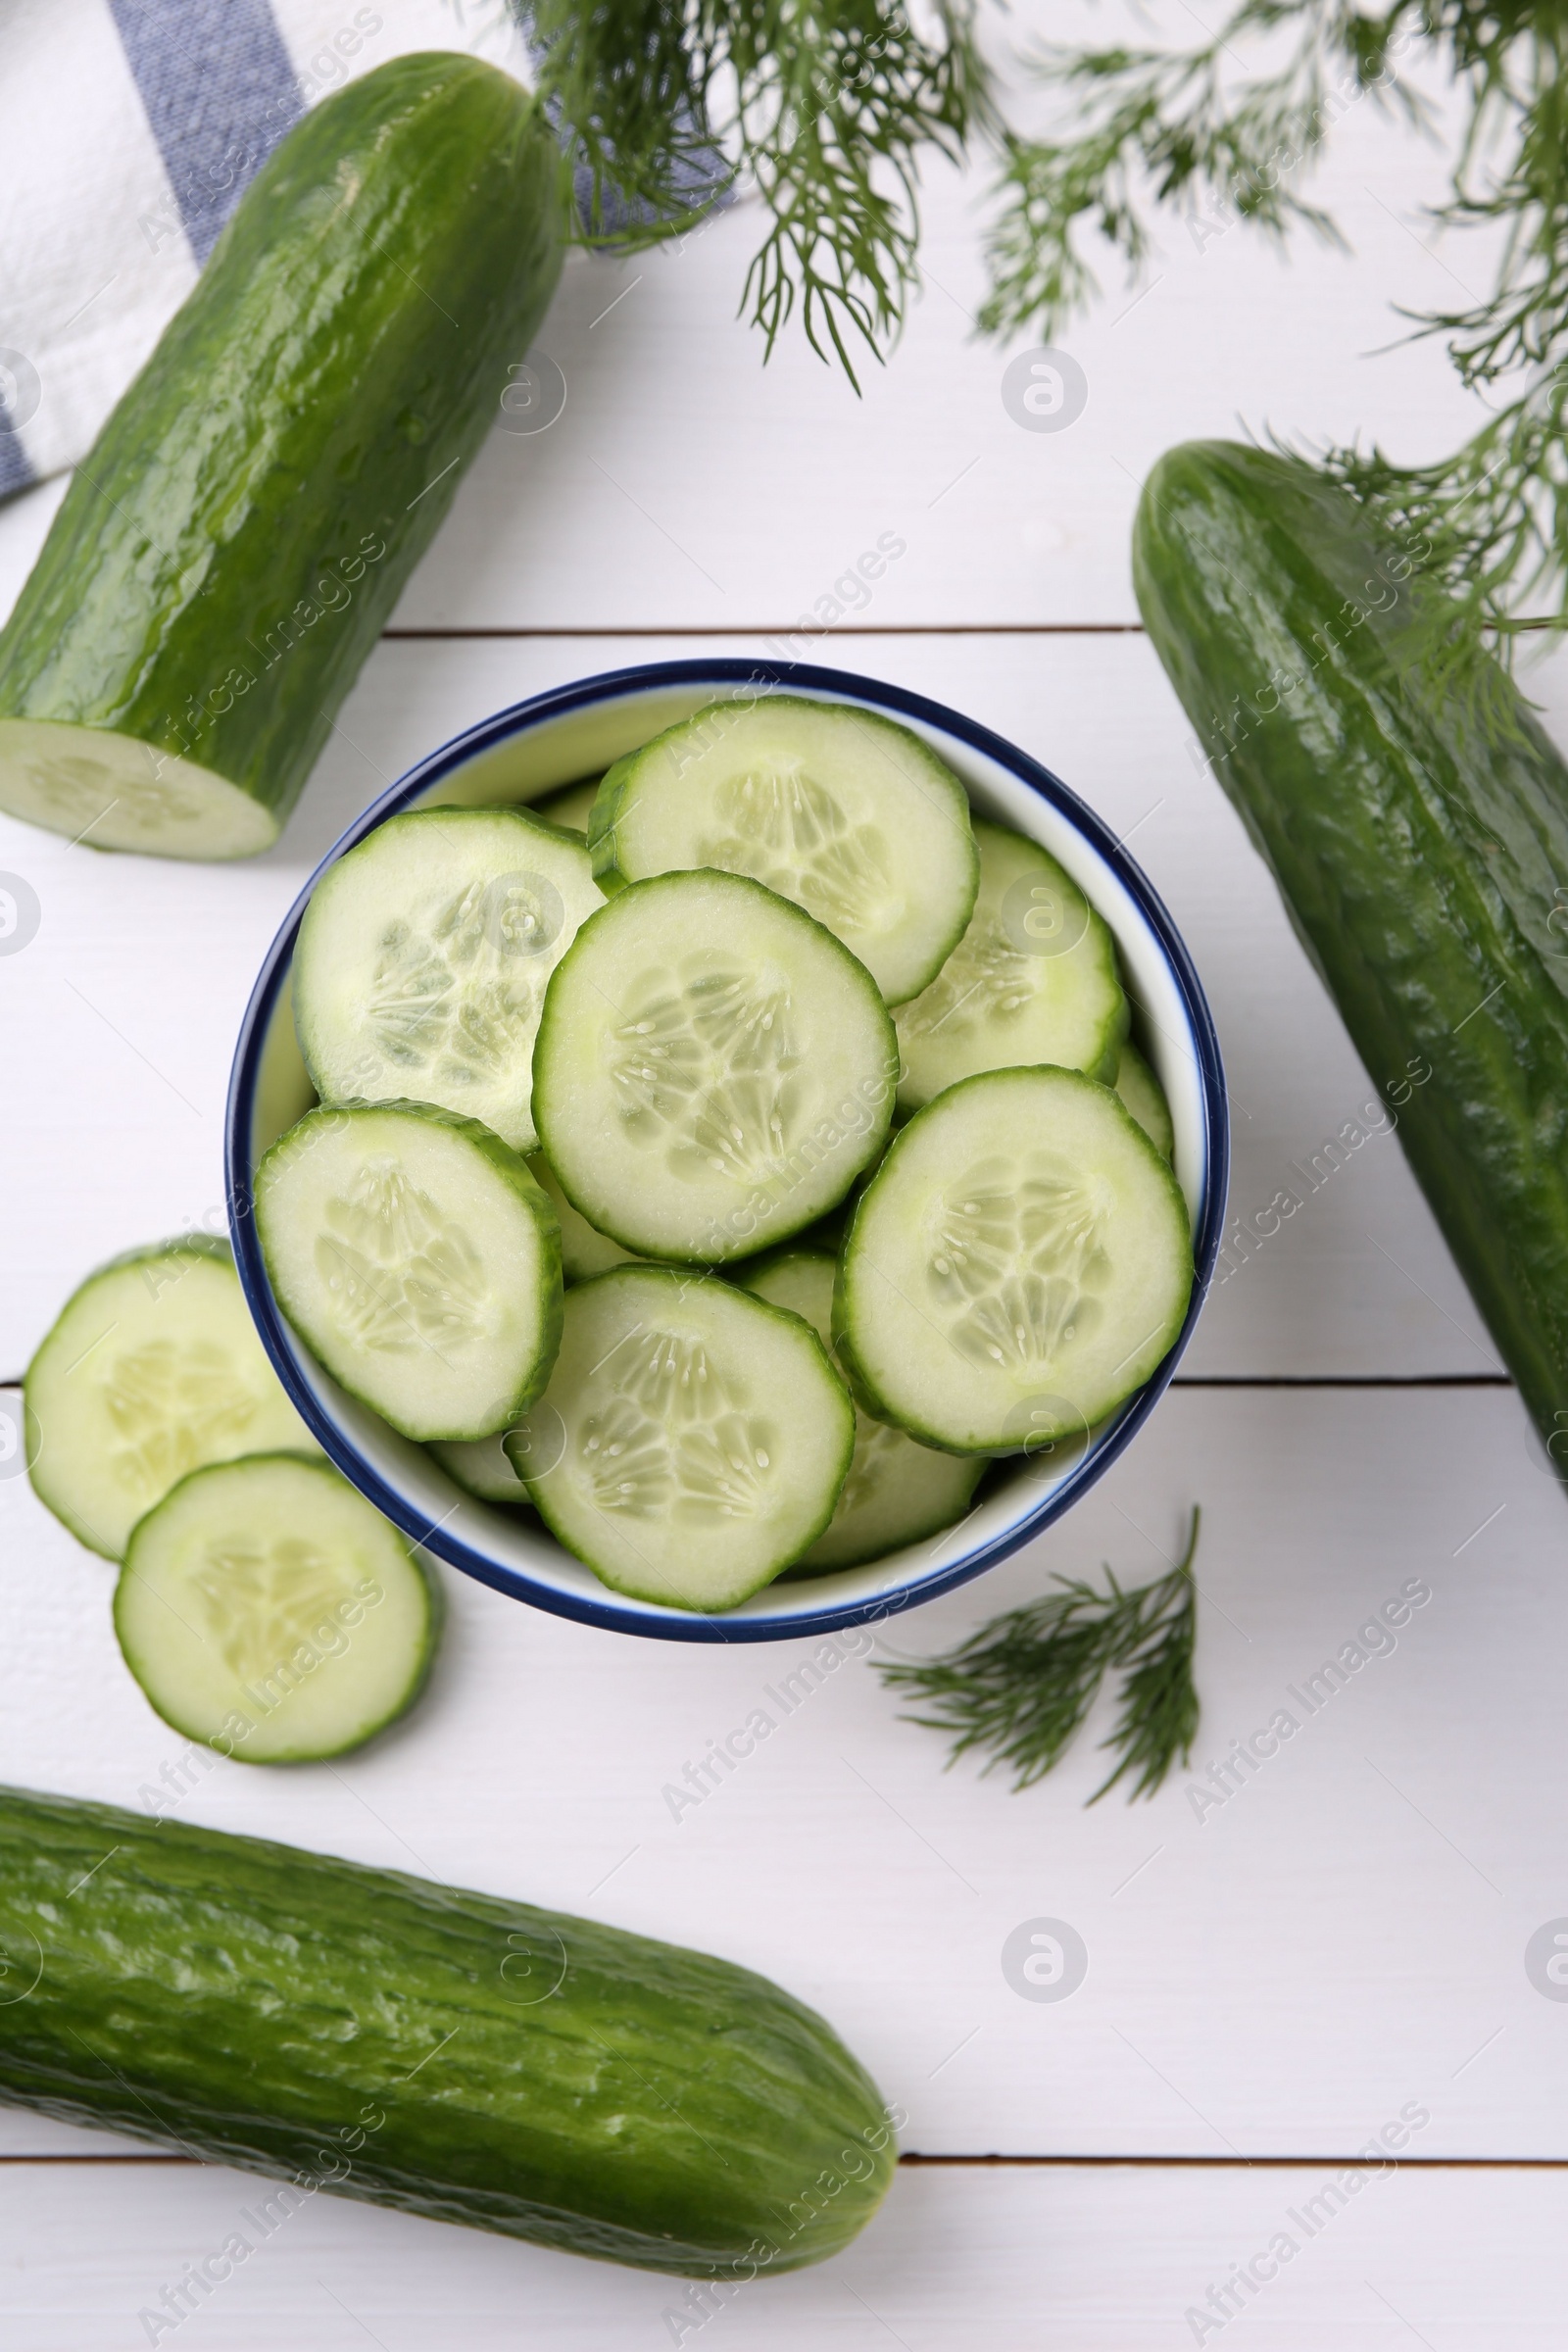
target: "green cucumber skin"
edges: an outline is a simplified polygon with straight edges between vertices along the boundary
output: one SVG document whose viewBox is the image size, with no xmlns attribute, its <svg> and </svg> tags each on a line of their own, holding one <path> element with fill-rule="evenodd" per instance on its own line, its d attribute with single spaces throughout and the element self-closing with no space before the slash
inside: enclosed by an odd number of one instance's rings
<svg viewBox="0 0 1568 2352">
<path fill-rule="evenodd" d="M 196 760 L 241 788 L 283 821 L 355 677 L 493 421 L 510 359 L 520 361 L 560 275 L 564 213 L 557 143 L 519 84 L 475 59 L 431 53 L 391 60 L 312 110 L 256 176 L 193 290 L 78 469 L 0 643 L 0 714 L 107 728 Z"/>
<path fill-rule="evenodd" d="M 1395 1104 L 1405 1152 L 1492 1336 L 1547 1446 L 1568 1426 L 1568 945 L 1551 927 L 1568 874 L 1568 769 L 1519 696 L 1498 679 L 1514 710 L 1513 739 L 1489 743 L 1468 710 L 1435 703 L 1400 657 L 1411 616 L 1408 557 L 1372 535 L 1349 497 L 1273 454 L 1225 443 L 1194 443 L 1168 453 L 1149 477 L 1134 531 L 1134 572 L 1140 607 L 1153 644 L 1225 789 L 1273 873 L 1296 930 L 1334 998 L 1380 1099 Z M 1240 697 L 1248 732 L 1228 741 L 1223 712 Z"/>
<path fill-rule="evenodd" d="M 0 1789 L 0 1946 L 36 1985 L 0 2005 L 0 2097 L 65 2120 L 118 2131 L 254 2171 L 604 2259 L 691 2276 L 743 2278 L 801 2267 L 838 2251 L 875 2212 L 897 2160 L 877 2088 L 821 2018 L 763 1978 L 707 1955 L 496 1897 L 99 1804 Z"/>
</svg>

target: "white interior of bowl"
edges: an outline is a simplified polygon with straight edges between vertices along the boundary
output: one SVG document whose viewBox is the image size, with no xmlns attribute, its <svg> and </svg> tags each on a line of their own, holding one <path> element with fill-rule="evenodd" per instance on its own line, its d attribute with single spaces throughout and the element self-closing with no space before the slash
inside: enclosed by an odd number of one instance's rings
<svg viewBox="0 0 1568 2352">
<path fill-rule="evenodd" d="M 1207 1182 L 1201 1084 L 1197 1045 L 1175 972 L 1133 898 L 1091 842 L 1022 778 L 937 725 L 921 723 L 869 692 L 854 697 L 805 689 L 821 699 L 854 702 L 886 712 L 923 737 L 962 779 L 978 812 L 1039 840 L 1066 868 L 1108 923 L 1117 941 L 1134 1005 L 1134 1036 L 1158 1075 L 1170 1104 L 1176 1142 L 1175 1166 L 1196 1227 Z M 682 1614 L 608 1592 L 591 1572 L 561 1548 L 536 1522 L 486 1505 L 457 1489 L 420 1447 L 403 1439 L 336 1385 L 282 1326 L 299 1374 L 351 1447 L 420 1521 L 440 1528 L 493 1563 L 579 1600 L 612 1605 L 621 1621 L 677 1619 Z M 516 734 L 447 775 L 414 806 L 531 803 L 564 784 L 589 776 L 710 701 L 747 691 L 728 678 L 626 688 L 590 707 L 522 724 Z M 938 1536 L 855 1570 L 772 1585 L 726 1616 L 804 1629 L 854 1604 L 886 1600 L 988 1546 L 1024 1519 L 1106 1442 L 1123 1416 L 1119 1413 L 1076 1447 L 1025 1459 L 966 1520 Z M 295 1040 L 290 987 L 281 988 L 262 1049 L 251 1129 L 250 1163 L 315 1100 Z"/>
</svg>

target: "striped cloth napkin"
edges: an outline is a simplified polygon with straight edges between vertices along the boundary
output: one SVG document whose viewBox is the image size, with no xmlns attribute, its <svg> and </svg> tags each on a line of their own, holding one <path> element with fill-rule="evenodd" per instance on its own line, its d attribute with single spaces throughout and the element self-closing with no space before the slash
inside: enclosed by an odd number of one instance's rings
<svg viewBox="0 0 1568 2352">
<path fill-rule="evenodd" d="M 0 499 L 76 463 L 189 290 L 247 181 L 308 106 L 393 56 L 427 49 L 465 49 L 531 82 L 529 42 L 503 0 L 0 0 L 0 155 L 5 161 L 0 212 Z"/>
</svg>

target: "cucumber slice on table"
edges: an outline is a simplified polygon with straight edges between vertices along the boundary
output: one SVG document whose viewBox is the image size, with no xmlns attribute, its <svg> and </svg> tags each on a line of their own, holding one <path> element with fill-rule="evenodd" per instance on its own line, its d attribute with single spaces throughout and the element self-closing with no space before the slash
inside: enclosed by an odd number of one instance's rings
<svg viewBox="0 0 1568 2352">
<path fill-rule="evenodd" d="M 627 1266 L 599 1277 L 567 1293 L 561 1353 L 549 1389 L 505 1446 L 541 1514 L 561 1542 L 612 1589 L 662 1605 L 701 1612 L 729 1608 L 762 1587 L 808 1548 L 829 1523 L 854 1451 L 855 1419 L 850 1397 L 816 1334 L 805 1321 L 721 1281 L 670 1268 Z"/>
<path fill-rule="evenodd" d="M 836 1351 L 870 1411 L 933 1445 L 967 1453 L 1023 1451 L 1042 1441 L 1081 1436 L 1152 1374 L 1182 1327 L 1194 1274 L 1187 1205 L 1170 1170 L 1111 1089 L 1058 1067 L 987 1072 L 948 1089 L 905 1127 L 862 1197 L 841 1257 L 833 1324 Z"/>
<path fill-rule="evenodd" d="M 361 1745 L 407 1709 L 428 1677 L 440 1617 L 440 1591 L 394 1530 L 356 1490 L 323 1463 L 274 1452 L 205 1468 L 180 1481 L 134 1528 L 116 1591 L 114 1624 L 125 1662 L 159 1716 L 187 1738 L 211 1742 L 243 1762 L 278 1763 L 332 1756 Z"/>
<path fill-rule="evenodd" d="M 550 980 L 534 1056 L 534 1113 L 552 1168 L 566 1196 L 595 1228 L 641 1256 L 707 1263 L 741 1257 L 802 1229 L 842 1198 L 858 1172 L 878 1155 L 891 1118 L 898 1055 L 891 1018 L 867 971 L 829 932 L 794 905 L 750 879 L 713 871 L 675 872 L 627 887 L 588 919 Z"/>
<path fill-rule="evenodd" d="M 584 917 L 603 903 L 584 845 L 520 809 L 442 808 L 394 816 L 328 869 L 315 890 L 301 926 L 294 963 L 294 1021 L 309 1073 L 323 1102 L 421 1100 L 480 1120 L 524 1153 L 538 1144 L 530 1111 L 533 1046 L 546 984 Z"/>
<path fill-rule="evenodd" d="M 1061 866 L 1037 842 L 978 819 L 973 827 L 980 854 L 980 884 L 974 911 L 962 938 L 929 987 L 895 1014 L 903 1056 L 899 1108 L 909 1112 L 963 1078 L 994 1068 L 1048 1063 L 1082 1070 L 1110 1082 L 1129 1021 L 1109 929 Z"/>
<path fill-rule="evenodd" d="M 830 1527 L 786 1574 L 800 1576 L 848 1568 L 884 1555 L 951 1525 L 965 1510 L 984 1468 L 984 1460 L 935 1450 L 885 1423 L 872 1419 L 857 1408 L 854 1456 Z M 808 1321 L 829 1348 L 836 1260 L 824 1251 L 786 1250 L 745 1276 L 745 1287 L 771 1303 L 790 1309 Z"/>
<path fill-rule="evenodd" d="M 133 1526 L 175 1482 L 204 1464 L 281 1447 L 314 1450 L 313 1442 L 282 1390 L 255 1331 L 225 1242 L 198 1236 L 127 1252 L 94 1273 L 75 1291 L 39 1347 L 24 1378 L 25 1408 L 38 1450 L 29 1475 L 40 1499 L 85 1545 L 120 1560 Z"/>
<path fill-rule="evenodd" d="M 562 1290 L 559 1235 L 554 1212 L 521 1159 L 481 1124 L 422 1104 L 312 1109 L 266 1152 L 253 1183 L 257 1231 L 270 1282 L 282 1311 L 333 1378 L 405 1435 L 416 1440 L 482 1438 L 510 1424 L 544 1387 L 559 1343 Z"/>
<path fill-rule="evenodd" d="M 249 856 L 274 840 L 331 729 L 338 709 L 491 427 L 509 366 L 526 350 L 559 277 L 565 221 L 556 134 L 532 97 L 508 74 L 471 56 L 430 52 L 393 58 L 309 110 L 253 178 L 195 285 L 76 470 L 0 642 L 0 808 L 95 847 L 199 859 Z"/>
<path fill-rule="evenodd" d="M 525 1507 L 529 1498 L 503 1446 L 503 1433 L 498 1432 L 486 1438 L 469 1441 L 431 1441 L 426 1448 L 442 1470 L 460 1487 L 477 1499 Z"/>
<path fill-rule="evenodd" d="M 974 903 L 978 872 L 966 797 L 957 777 L 911 732 L 858 707 L 767 694 L 749 703 L 714 703 L 616 762 L 603 780 L 588 829 L 596 870 L 607 890 L 675 869 L 713 867 L 750 876 L 805 908 L 853 950 L 891 1004 L 914 995 L 931 980 L 963 932 Z"/>
<path fill-rule="evenodd" d="M 1130 1042 L 1123 1045 L 1114 1082 L 1115 1091 L 1164 1159 L 1172 1162 L 1174 1151 L 1174 1130 L 1167 1100 L 1148 1061 Z"/>
<path fill-rule="evenodd" d="M 568 1283 L 580 1282 L 630 1260 L 632 1254 L 594 1228 L 567 1200 L 543 1152 L 531 1155 L 527 1164 L 556 1210 L 560 1227 L 564 1279 Z"/>
<path fill-rule="evenodd" d="M 602 778 L 594 777 L 557 790 L 531 806 L 533 813 L 560 827 L 585 834 Z"/>
</svg>

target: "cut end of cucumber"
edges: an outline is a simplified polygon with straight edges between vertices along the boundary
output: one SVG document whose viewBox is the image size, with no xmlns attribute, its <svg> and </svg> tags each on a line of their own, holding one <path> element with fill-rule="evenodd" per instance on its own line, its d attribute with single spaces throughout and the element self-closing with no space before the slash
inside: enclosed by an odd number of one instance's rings
<svg viewBox="0 0 1568 2352">
<path fill-rule="evenodd" d="M 407 1709 L 427 1677 L 438 1626 L 438 1591 L 389 1524 L 346 1482 L 323 1464 L 273 1453 L 198 1471 L 175 1487 L 133 1530 L 115 1598 L 115 1624 L 124 1659 L 154 1708 L 175 1730 L 242 1761 L 278 1764 L 326 1757 L 360 1746 Z"/>
<path fill-rule="evenodd" d="M 245 858 L 269 849 L 280 829 L 271 813 L 244 790 L 199 764 L 136 739 L 105 729 L 21 717 L 0 717 L 0 808 L 29 823 L 101 849 L 208 861 Z"/>
</svg>

